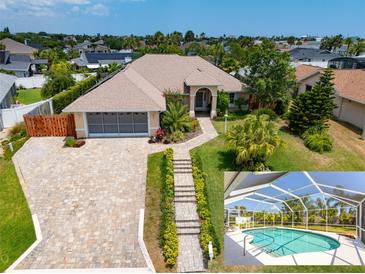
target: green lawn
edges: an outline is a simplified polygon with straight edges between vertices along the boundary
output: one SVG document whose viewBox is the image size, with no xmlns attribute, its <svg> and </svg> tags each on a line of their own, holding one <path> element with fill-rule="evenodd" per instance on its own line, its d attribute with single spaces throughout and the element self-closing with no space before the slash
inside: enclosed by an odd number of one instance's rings
<svg viewBox="0 0 365 274">
<path fill-rule="evenodd" d="M 309 151 L 303 144 L 301 139 L 282 129 L 280 134 L 286 145 L 276 151 L 270 160 L 269 164 L 271 169 L 276 170 L 294 171 L 309 170 L 365 170 L 365 161 L 361 156 L 341 147 L 335 147 L 333 152 L 323 155 Z M 224 227 L 223 200 L 224 188 L 223 190 L 224 171 L 235 170 L 233 152 L 225 145 L 223 133 L 224 129 L 224 122 L 220 122 L 214 121 L 213 123 L 220 135 L 216 138 L 192 150 L 192 153 L 199 153 L 202 161 L 203 170 L 207 173 L 208 198 L 210 203 L 212 214 L 212 220 L 223 244 Z M 248 266 L 224 266 L 224 257 L 223 253 L 217 258 L 209 263 L 209 271 L 212 272 L 312 272 L 365 272 L 365 267 L 338 267 L 319 267 L 313 266 L 297 267 L 277 266 L 279 267 L 268 266 L 264 267 Z M 229 121 L 228 127 L 240 122 L 238 121 Z"/>
<path fill-rule="evenodd" d="M 30 211 L 17 176 L 15 170 L 14 166 L 11 160 L 5 160 L 0 157 L 0 238 L 0 272 L 2 272 L 14 262 L 36 239 L 35 233 Z"/>
<path fill-rule="evenodd" d="M 32 89 L 22 89 L 17 91 L 18 94 L 16 98 L 21 104 L 31 104 L 42 100 L 40 91 L 42 90 L 39 88 L 34 88 Z"/>
<path fill-rule="evenodd" d="M 277 171 L 301 171 L 305 170 L 314 171 L 361 171 L 365 170 L 365 155 L 353 149 L 342 145 L 337 139 L 333 141 L 334 145 L 333 151 L 327 153 L 321 154 L 311 151 L 304 146 L 302 139 L 290 133 L 281 121 L 280 126 L 278 123 L 279 133 L 284 143 L 284 144 L 275 151 L 268 163 L 269 169 Z M 224 128 L 224 122 L 220 122 L 214 121 L 213 124 L 219 133 L 223 134 Z M 228 128 L 235 124 L 239 123 L 239 121 L 230 121 L 228 124 Z"/>
<path fill-rule="evenodd" d="M 162 182 L 163 175 L 162 174 L 163 152 L 152 154 L 148 156 L 148 165 L 146 189 L 145 205 L 144 228 L 144 240 L 150 256 L 156 271 L 159 272 L 175 272 L 175 269 L 166 268 L 159 242 L 160 224 L 161 213 L 160 208 L 160 197 Z"/>
</svg>

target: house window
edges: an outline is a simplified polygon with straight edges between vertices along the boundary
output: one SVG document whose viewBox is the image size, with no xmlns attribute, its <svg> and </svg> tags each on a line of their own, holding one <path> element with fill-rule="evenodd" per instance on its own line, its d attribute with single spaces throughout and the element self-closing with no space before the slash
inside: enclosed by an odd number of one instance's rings
<svg viewBox="0 0 365 274">
<path fill-rule="evenodd" d="M 312 90 L 312 86 L 310 85 L 306 85 L 305 90 L 307 91 L 311 91 Z"/>
<path fill-rule="evenodd" d="M 235 93 L 229 93 L 229 100 L 230 104 L 234 104 L 235 98 Z"/>
</svg>

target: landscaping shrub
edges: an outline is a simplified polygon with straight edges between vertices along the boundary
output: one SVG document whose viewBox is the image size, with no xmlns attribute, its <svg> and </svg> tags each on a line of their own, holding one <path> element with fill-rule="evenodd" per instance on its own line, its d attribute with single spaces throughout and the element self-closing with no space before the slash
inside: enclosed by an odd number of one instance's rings
<svg viewBox="0 0 365 274">
<path fill-rule="evenodd" d="M 12 129 L 11 127 L 10 134 L 10 142 L 12 142 L 18 140 L 27 136 L 26 128 L 24 123 L 23 122 L 21 123 L 17 123 Z"/>
<path fill-rule="evenodd" d="M 173 267 L 176 263 L 177 258 L 178 254 L 178 242 L 176 225 L 174 219 L 174 178 L 173 155 L 173 151 L 171 148 L 167 148 L 164 154 L 163 177 L 163 184 L 161 190 L 161 202 L 160 206 L 161 212 L 160 239 L 160 243 L 166 263 L 167 267 Z"/>
<path fill-rule="evenodd" d="M 217 101 L 217 105 L 216 109 L 218 117 L 219 116 L 223 116 L 228 110 L 230 100 L 229 98 L 229 94 L 226 92 L 220 91 L 219 93 L 218 91 Z"/>
<path fill-rule="evenodd" d="M 252 114 L 259 116 L 263 114 L 265 114 L 269 116 L 271 121 L 273 121 L 277 120 L 278 116 L 277 115 L 273 110 L 266 108 L 260 108 L 258 109 L 257 109 L 253 111 L 252 110 Z"/>
<path fill-rule="evenodd" d="M 200 157 L 196 153 L 192 157 L 192 161 L 193 167 L 192 167 L 195 186 L 196 197 L 197 201 L 197 210 L 199 217 L 201 221 L 201 229 L 199 238 L 201 247 L 207 259 L 209 255 L 208 245 L 211 240 L 213 245 L 213 249 L 214 257 L 218 256 L 221 251 L 221 246 L 216 232 L 211 220 L 211 212 L 209 207 L 207 190 L 206 183 L 206 174 L 202 170 L 202 166 Z"/>
<path fill-rule="evenodd" d="M 166 113 L 165 111 L 162 118 L 162 127 L 167 130 L 168 133 L 172 133 L 176 131 L 187 132 L 191 131 L 192 129 L 192 118 L 189 116 L 187 106 L 180 103 L 172 103 L 172 102 L 168 104 Z"/>
<path fill-rule="evenodd" d="M 176 91 L 170 90 L 166 90 L 164 93 L 164 95 L 166 99 L 166 104 L 172 103 L 174 104 L 179 103 L 185 105 L 186 105 L 187 99 L 187 95 L 182 94 Z"/>
<path fill-rule="evenodd" d="M 320 127 L 312 127 L 307 130 L 302 136 L 303 137 L 305 146 L 309 148 L 310 150 L 321 153 L 331 151 L 333 146 L 327 130 Z"/>
<path fill-rule="evenodd" d="M 171 133 L 168 136 L 168 140 L 171 142 L 176 142 L 183 141 L 185 138 L 185 134 L 183 132 L 179 131 L 175 131 Z"/>
<path fill-rule="evenodd" d="M 64 146 L 65 145 L 67 147 L 75 147 L 76 145 L 76 141 L 74 137 L 70 136 L 71 137 L 66 137 L 65 142 Z"/>
<path fill-rule="evenodd" d="M 4 159 L 6 160 L 10 160 L 15 153 L 20 149 L 29 138 L 30 137 L 26 136 L 13 141 L 11 141 L 13 147 L 13 151 L 11 151 L 8 144 L 11 142 L 7 140 L 6 140 L 1 143 L 4 153 Z"/>
<path fill-rule="evenodd" d="M 54 112 L 57 113 L 61 113 L 64 108 L 75 100 L 82 95 L 86 91 L 92 87 L 97 83 L 96 77 L 95 76 L 91 76 L 77 83 L 73 86 L 72 87 L 57 94 L 53 97 L 53 104 Z"/>
</svg>

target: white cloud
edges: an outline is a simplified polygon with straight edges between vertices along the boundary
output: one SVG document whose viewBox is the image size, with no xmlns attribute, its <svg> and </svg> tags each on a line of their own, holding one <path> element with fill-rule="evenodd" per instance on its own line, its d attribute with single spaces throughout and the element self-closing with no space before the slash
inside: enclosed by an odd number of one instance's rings
<svg viewBox="0 0 365 274">
<path fill-rule="evenodd" d="M 109 10 L 105 5 L 98 3 L 100 4 L 96 4 L 85 9 L 85 12 L 89 14 L 100 16 L 105 16 L 109 15 Z"/>
<path fill-rule="evenodd" d="M 88 0 L 62 0 L 60 1 L 68 4 L 81 5 L 88 4 L 91 2 Z"/>
<path fill-rule="evenodd" d="M 78 6 L 74 6 L 71 8 L 71 12 L 79 12 L 80 11 L 80 7 Z"/>
</svg>

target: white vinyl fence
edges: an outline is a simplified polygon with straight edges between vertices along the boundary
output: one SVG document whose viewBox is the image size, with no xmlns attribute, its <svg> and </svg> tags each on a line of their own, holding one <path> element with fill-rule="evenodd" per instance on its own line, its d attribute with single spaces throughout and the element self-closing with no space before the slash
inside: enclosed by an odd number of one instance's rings
<svg viewBox="0 0 365 274">
<path fill-rule="evenodd" d="M 23 116 L 23 115 L 30 114 L 36 115 L 39 114 L 53 114 L 53 112 L 52 99 L 47 99 L 49 100 L 46 100 L 27 105 L 20 106 L 6 109 L 0 109 L 0 119 L 2 119 L 2 123 L 0 120 L 0 124 L 3 128 L 7 128 L 15 126 L 16 124 L 24 121 Z M 3 129 L 0 127 L 0 131 L 1 130 Z"/>
<path fill-rule="evenodd" d="M 27 89 L 32 88 L 40 88 L 45 84 L 47 77 L 43 75 L 33 75 L 35 76 L 27 77 L 21 77 L 16 79 L 16 87 L 19 88 L 23 88 Z M 76 82 L 83 80 L 85 77 L 85 75 L 83 74 L 72 74 L 73 78 L 77 81 Z M 91 73 L 91 75 L 96 75 L 96 73 Z"/>
</svg>

